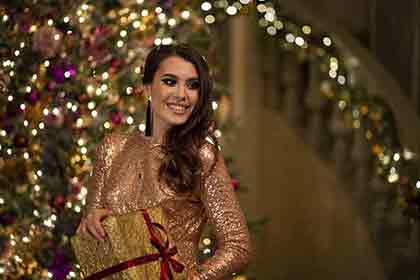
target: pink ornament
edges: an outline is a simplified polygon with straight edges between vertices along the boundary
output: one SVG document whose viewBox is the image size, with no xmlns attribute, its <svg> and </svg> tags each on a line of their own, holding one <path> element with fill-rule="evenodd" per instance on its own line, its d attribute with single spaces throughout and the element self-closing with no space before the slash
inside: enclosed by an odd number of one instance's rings
<svg viewBox="0 0 420 280">
<path fill-rule="evenodd" d="M 122 116 L 121 112 L 112 112 L 111 111 L 110 116 L 112 123 L 117 125 L 121 123 L 122 121 Z"/>
<path fill-rule="evenodd" d="M 62 44 L 63 38 L 63 33 L 57 29 L 51 26 L 43 26 L 37 30 L 34 34 L 33 39 L 33 50 L 41 53 L 44 58 L 50 58 L 56 56 Z"/>
</svg>

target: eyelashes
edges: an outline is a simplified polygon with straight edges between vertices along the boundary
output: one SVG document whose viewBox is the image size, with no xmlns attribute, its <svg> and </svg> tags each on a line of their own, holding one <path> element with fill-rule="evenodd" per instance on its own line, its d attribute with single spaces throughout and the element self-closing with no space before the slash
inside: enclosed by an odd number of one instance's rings
<svg viewBox="0 0 420 280">
<path fill-rule="evenodd" d="M 191 90 L 195 90 L 200 88 L 200 84 L 199 81 L 195 80 L 191 81 L 187 81 L 186 83 L 187 87 Z M 167 85 L 171 87 L 175 86 L 177 84 L 177 80 L 172 78 L 162 78 L 161 80 Z"/>
</svg>

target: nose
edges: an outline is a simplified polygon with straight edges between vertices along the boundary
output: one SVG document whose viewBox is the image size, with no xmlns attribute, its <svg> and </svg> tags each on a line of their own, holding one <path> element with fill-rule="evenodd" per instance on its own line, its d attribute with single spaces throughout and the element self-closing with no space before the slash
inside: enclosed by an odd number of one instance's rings
<svg viewBox="0 0 420 280">
<path fill-rule="evenodd" d="M 186 90 L 186 86 L 184 84 L 180 83 L 179 82 L 177 89 L 176 95 L 178 98 L 185 99 L 186 95 L 187 95 Z"/>
</svg>

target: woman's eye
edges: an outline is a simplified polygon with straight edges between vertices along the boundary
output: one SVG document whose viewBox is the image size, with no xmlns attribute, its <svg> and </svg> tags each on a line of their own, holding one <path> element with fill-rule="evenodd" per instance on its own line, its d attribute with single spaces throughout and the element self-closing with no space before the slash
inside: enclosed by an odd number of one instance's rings
<svg viewBox="0 0 420 280">
<path fill-rule="evenodd" d="M 174 86 L 176 84 L 176 80 L 168 78 L 165 78 L 161 80 L 166 84 L 170 86 Z"/>
<path fill-rule="evenodd" d="M 200 87 L 200 83 L 197 81 L 192 81 L 194 82 L 189 82 L 188 85 L 189 88 L 192 89 L 198 89 Z"/>
</svg>

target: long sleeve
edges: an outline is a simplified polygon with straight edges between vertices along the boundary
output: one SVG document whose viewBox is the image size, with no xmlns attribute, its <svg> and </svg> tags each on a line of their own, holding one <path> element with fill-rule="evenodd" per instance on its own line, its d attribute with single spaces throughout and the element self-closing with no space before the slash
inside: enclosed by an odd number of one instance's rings
<svg viewBox="0 0 420 280">
<path fill-rule="evenodd" d="M 102 194 L 107 176 L 111 166 L 112 161 L 115 151 L 117 147 L 116 143 L 119 134 L 113 133 L 106 135 L 102 141 L 97 145 L 95 153 L 96 159 L 92 173 L 89 178 L 87 184 L 88 192 L 86 198 L 86 204 L 84 210 L 84 215 L 88 214 L 92 210 L 95 208 L 103 208 L 102 199 Z"/>
<path fill-rule="evenodd" d="M 215 155 L 211 144 L 205 143 L 200 151 L 203 161 L 203 167 L 204 173 L 202 177 L 201 192 L 201 199 L 203 203 L 209 223 L 214 226 L 217 242 L 217 247 L 214 255 L 209 259 L 198 267 L 197 276 L 193 279 L 209 279 L 213 280 L 226 279 L 231 279 L 232 273 L 237 272 L 245 267 L 253 256 L 254 250 L 244 215 L 231 184 L 231 178 L 226 167 L 224 157 L 220 151 Z"/>
</svg>

